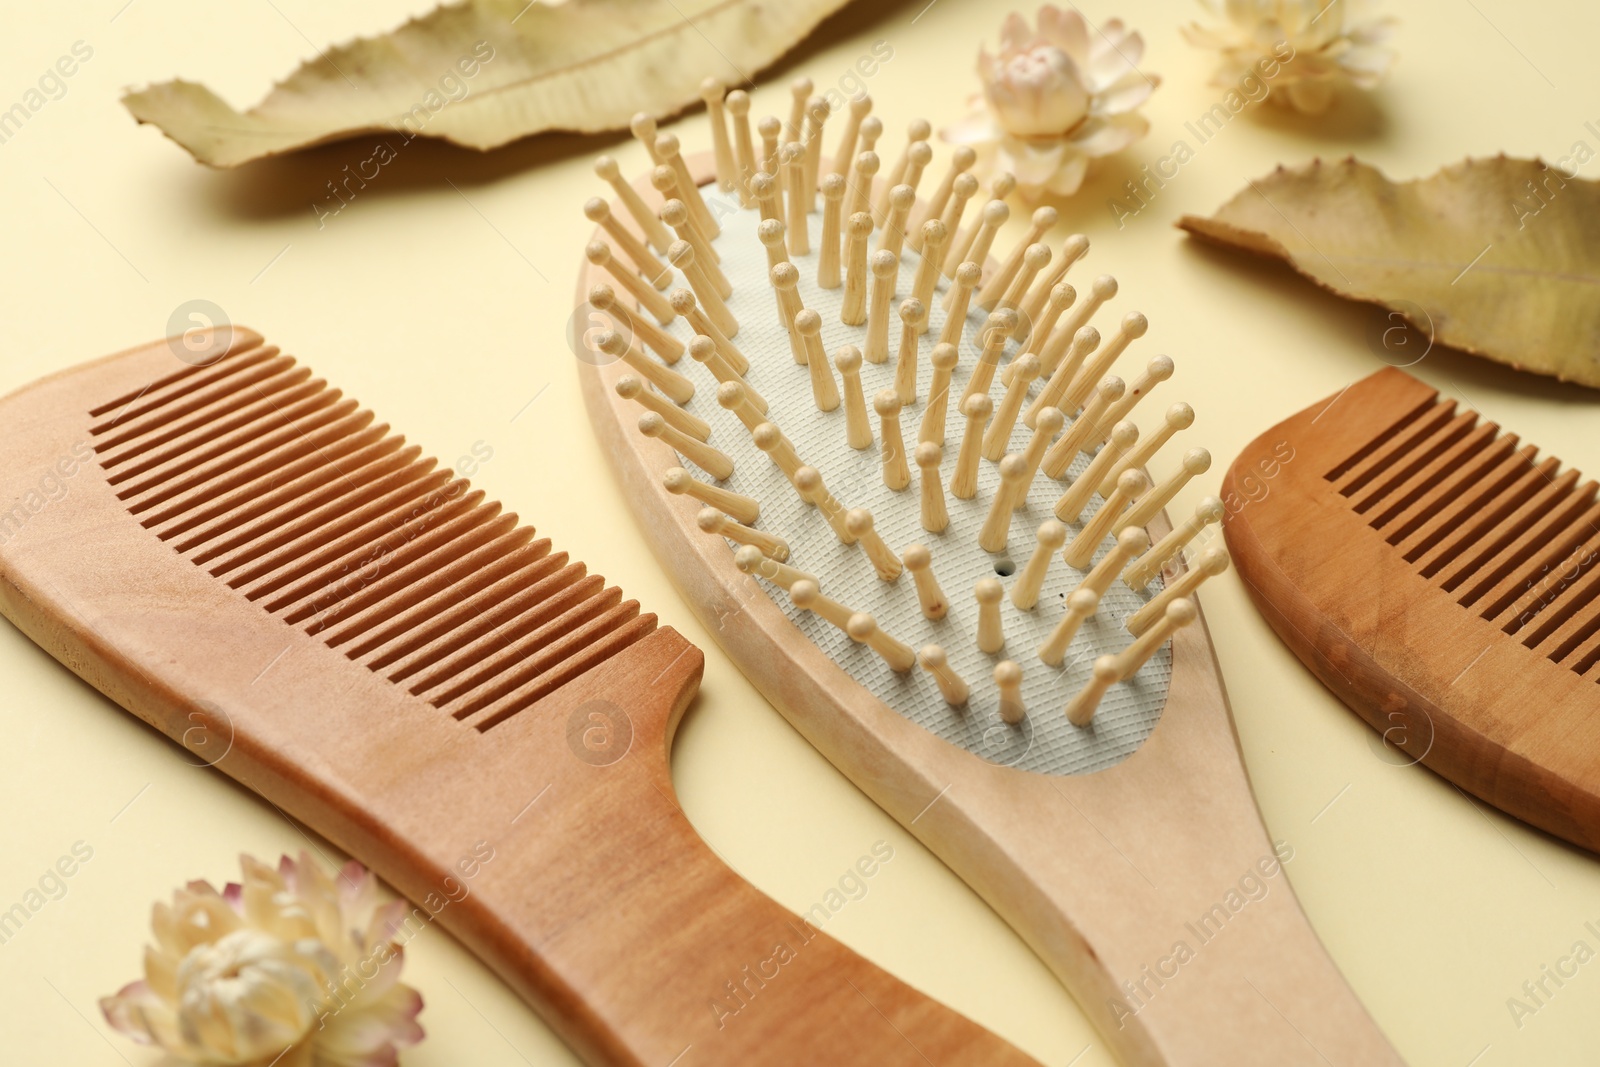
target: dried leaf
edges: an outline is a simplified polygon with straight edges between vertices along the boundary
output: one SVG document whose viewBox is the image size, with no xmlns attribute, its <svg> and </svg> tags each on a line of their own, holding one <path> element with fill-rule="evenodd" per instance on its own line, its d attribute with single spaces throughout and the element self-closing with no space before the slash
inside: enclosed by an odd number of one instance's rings
<svg viewBox="0 0 1600 1067">
<path fill-rule="evenodd" d="M 1210 218 L 1183 216 L 1178 225 L 1197 237 L 1281 259 L 1335 294 L 1390 307 L 1440 343 L 1529 371 L 1600 388 L 1600 182 L 1578 179 L 1539 161 L 1502 157 L 1451 166 L 1426 179 L 1395 184 L 1371 167 L 1354 160 L 1279 170 L 1251 184 Z"/>
<path fill-rule="evenodd" d="M 122 100 L 139 122 L 152 122 L 204 164 L 225 167 L 363 133 L 392 131 L 435 137 L 483 151 L 544 130 L 595 132 L 624 128 L 633 114 L 643 110 L 662 118 L 699 101 L 698 86 L 708 74 L 737 86 L 778 59 L 848 0 L 567 0 L 559 5 L 527 0 L 467 0 L 438 8 L 386 35 L 328 49 L 279 84 L 258 106 L 241 114 L 203 85 L 177 80 L 126 94 Z"/>
</svg>

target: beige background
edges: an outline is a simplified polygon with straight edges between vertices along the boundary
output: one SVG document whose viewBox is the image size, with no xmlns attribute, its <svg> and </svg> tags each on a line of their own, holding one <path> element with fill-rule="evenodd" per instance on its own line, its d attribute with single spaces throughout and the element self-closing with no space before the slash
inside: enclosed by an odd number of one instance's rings
<svg viewBox="0 0 1600 1067">
<path fill-rule="evenodd" d="M 305 0 L 99 0 L 10 6 L 0 44 L 0 106 L 8 106 L 79 39 L 95 56 L 0 152 L 0 201 L 5 205 L 0 388 L 163 334 L 174 307 L 202 296 L 298 355 L 448 462 L 483 441 L 495 449 L 478 482 L 707 650 L 706 682 L 674 754 L 679 793 L 693 823 L 743 874 L 791 908 L 807 908 L 876 840 L 892 842 L 897 855 L 828 931 L 1052 1065 L 1113 1062 L 1071 1000 L 1021 942 L 971 892 L 804 743 L 721 654 L 650 558 L 589 436 L 564 338 L 593 154 L 610 149 L 637 173 L 643 152 L 616 140 L 542 139 L 487 156 L 417 144 L 321 231 L 309 205 L 372 147 L 359 141 L 230 174 L 205 171 L 153 129 L 137 128 L 116 101 L 120 87 L 179 75 L 207 83 L 240 106 L 253 102 L 317 45 L 384 29 L 428 6 L 421 0 L 332 5 Z M 1145 351 L 1171 351 L 1180 368 L 1170 392 L 1192 402 L 1218 467 L 1178 501 L 1187 511 L 1249 437 L 1376 366 L 1364 339 L 1372 314 L 1319 293 L 1282 270 L 1195 247 L 1170 225 L 1182 211 L 1206 212 L 1277 163 L 1356 152 L 1398 178 L 1424 175 L 1467 154 L 1566 155 L 1580 139 L 1600 149 L 1600 72 L 1593 60 L 1600 10 L 1580 3 L 1442 0 L 1406 4 L 1396 42 L 1402 57 L 1385 89 L 1312 125 L 1271 113 L 1230 123 L 1119 233 L 1106 200 L 1139 165 L 1155 161 L 1221 93 L 1175 28 L 1199 9 L 1176 0 L 1084 3 L 1091 18 L 1124 15 L 1150 42 L 1144 67 L 1164 80 L 1148 108 L 1155 132 L 1074 199 L 1063 222 L 1094 238 L 1093 266 L 1123 279 L 1122 308 L 1142 306 L 1154 323 Z M 1248 766 L 1270 831 L 1296 846 L 1289 877 L 1334 957 L 1403 1054 L 1415 1065 L 1591 1064 L 1600 1045 L 1600 963 L 1591 963 L 1518 1029 L 1505 1001 L 1566 952 L 1600 914 L 1600 863 L 1466 798 L 1430 772 L 1386 763 L 1368 732 L 1274 639 L 1230 576 L 1204 591 Z M 107 1032 L 94 1001 L 136 975 L 150 902 L 191 877 L 227 881 L 242 849 L 267 858 L 307 845 L 306 832 L 111 705 L 11 629 L 0 627 L 0 905 L 8 906 L 79 839 L 95 856 L 0 954 L 0 1058 L 9 1063 L 151 1064 L 156 1058 Z M 757 116 L 786 107 L 788 76 L 802 71 L 827 86 L 879 38 L 895 55 L 869 83 L 893 145 L 911 117 L 954 118 L 971 86 L 975 42 L 993 36 L 1004 4 L 864 4 L 838 18 L 755 93 Z M 574 1063 L 544 1025 L 444 934 L 413 941 L 406 979 L 424 992 L 429 1040 L 404 1058 L 409 1065 Z M 1421 376 L 1582 468 L 1600 469 L 1593 397 L 1441 351 L 1417 368 Z M 692 118 L 683 131 L 689 147 L 705 146 L 704 128 Z"/>
</svg>

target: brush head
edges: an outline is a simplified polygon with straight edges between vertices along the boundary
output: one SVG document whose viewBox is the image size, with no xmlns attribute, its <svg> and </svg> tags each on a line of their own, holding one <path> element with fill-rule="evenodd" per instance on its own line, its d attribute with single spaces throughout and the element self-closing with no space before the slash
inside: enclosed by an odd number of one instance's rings
<svg viewBox="0 0 1600 1067">
<path fill-rule="evenodd" d="M 1091 462 L 1097 440 L 1065 466 L 1060 482 L 1038 471 L 1042 449 L 1028 450 L 1037 433 L 1042 446 L 1077 419 L 1048 404 L 1025 423 L 1016 407 L 1001 461 L 980 461 L 974 494 L 923 501 L 928 481 L 950 484 L 967 418 L 998 421 L 1004 387 L 963 397 L 979 358 L 1019 366 L 1023 404 L 1047 385 L 1038 345 L 1018 336 L 1021 317 L 1015 307 L 970 308 L 952 346 L 932 343 L 944 326 L 943 298 L 954 281 L 976 286 L 982 268 L 973 263 L 936 276 L 929 301 L 913 292 L 922 258 L 913 248 L 868 252 L 864 262 L 875 286 L 894 287 L 887 359 L 879 364 L 859 357 L 868 330 L 840 322 L 844 292 L 816 286 L 818 251 L 769 266 L 768 249 L 781 247 L 786 227 L 751 208 L 724 212 L 716 248 L 733 292 L 726 305 L 740 324 L 736 343 L 749 361 L 748 381 L 771 406 L 749 430 L 721 412 L 704 388 L 683 407 L 713 424 L 711 443 L 733 460 L 733 473 L 718 485 L 761 502 L 759 529 L 782 538 L 790 564 L 816 579 L 819 594 L 875 621 L 876 634 L 914 648 L 938 644 L 955 675 L 979 682 L 960 706 L 949 703 L 928 671 L 905 673 L 838 622 L 795 601 L 792 589 L 761 578 L 756 548 L 735 544 L 742 570 L 757 580 L 751 594 L 771 598 L 797 628 L 894 711 L 945 740 L 1020 768 L 1059 775 L 1106 769 L 1137 749 L 1158 721 L 1167 699 L 1171 652 L 1163 647 L 1128 682 L 1107 692 L 1089 729 L 1069 724 L 1061 709 L 1091 678 L 1093 661 L 1129 644 L 1123 623 L 1162 589 L 1159 581 L 1140 591 L 1108 581 L 1057 668 L 1036 655 L 1067 610 L 1067 598 L 1115 542 L 1119 529 L 1112 523 L 1081 568 L 1066 566 L 1058 550 L 1030 610 L 1015 610 L 1003 591 L 1025 562 L 1058 496 Z M 812 369 L 795 361 L 789 328 L 774 310 L 774 290 L 795 292 L 802 306 L 791 322 L 795 338 L 820 340 L 820 351 L 844 354 L 824 370 L 846 378 L 846 401 L 835 410 L 817 411 Z M 1021 495 L 1004 548 L 986 553 L 978 537 L 1003 482 Z M 936 581 L 942 617 L 930 620 L 893 551 L 918 543 L 929 558 L 911 569 Z M 934 372 L 948 375 L 945 442 L 921 440 Z M 1022 715 L 1008 720 L 990 677 L 1002 658 L 1019 665 Z M 992 654 L 978 648 L 977 613 L 992 585 L 1004 633 L 1000 650 Z M 847 445 L 848 390 L 857 379 L 873 441 L 863 450 Z M 915 359 L 913 400 L 896 379 L 902 349 L 925 328 Z M 1106 312 L 1126 344 L 1144 333 L 1149 323 L 1137 313 Z M 1070 335 L 1079 360 L 1100 348 L 1100 332 L 1083 322 Z M 1064 305 L 1077 292 L 1061 278 L 1041 276 L 1039 284 Z M 1052 259 L 1048 245 L 1036 243 L 1018 262 L 1037 272 Z M 947 230 L 935 217 L 919 226 L 938 251 Z M 1149 482 L 1140 472 L 1124 476 L 1124 498 L 1137 496 Z M 885 456 L 882 435 L 898 430 L 905 455 Z M 901 188 L 886 201 L 899 212 L 910 207 Z M 1116 286 L 1104 280 L 1087 286 L 1109 298 Z M 689 341 L 688 323 L 674 323 L 668 330 Z M 1063 528 L 1065 543 L 1084 525 Z M 857 544 L 881 538 L 886 550 Z M 801 585 L 801 598 L 813 604 L 812 589 Z M 1005 205 L 985 206 L 997 220 Z M 693 468 L 682 455 L 672 463 Z"/>
<path fill-rule="evenodd" d="M 1170 654 L 1163 649 L 1128 686 L 1115 686 L 1102 703 L 1092 729 L 1072 727 L 1060 710 L 1089 677 L 1095 656 L 1117 652 L 1129 639 L 1121 623 L 1161 588 L 1137 592 L 1121 584 L 1108 591 L 1058 670 L 1040 663 L 1034 653 L 1066 609 L 1066 598 L 1084 575 L 1055 557 L 1035 611 L 1014 611 L 1004 594 L 1064 485 L 1039 474 L 1012 528 L 1009 548 L 994 554 L 977 549 L 978 532 L 1004 473 L 1020 483 L 1031 430 L 1017 422 L 1006 463 L 982 462 L 974 501 L 949 500 L 950 527 L 939 535 L 923 530 L 918 483 L 939 446 L 917 440 L 934 368 L 933 344 L 925 341 L 916 403 L 905 404 L 893 388 L 895 340 L 883 366 L 858 360 L 862 331 L 838 323 L 840 294 L 814 286 L 814 253 L 781 265 L 780 286 L 797 286 L 806 304 L 794 325 L 802 334 L 818 330 L 827 353 L 851 349 L 841 366 L 859 375 L 876 439 L 879 419 L 899 419 L 912 475 L 909 491 L 890 491 L 883 483 L 879 445 L 857 453 L 846 446 L 843 411 L 816 412 L 807 367 L 794 364 L 784 326 L 775 313 L 757 212 L 741 211 L 724 215 L 717 247 L 735 291 L 727 305 L 739 319 L 738 345 L 753 366 L 748 377 L 772 407 L 753 435 L 723 413 L 705 388 L 684 407 L 713 423 L 711 442 L 734 459 L 734 474 L 719 485 L 763 502 L 759 526 L 789 544 L 789 563 L 815 576 L 822 593 L 873 619 L 877 628 L 915 648 L 939 644 L 956 674 L 974 683 L 965 705 L 950 705 L 927 670 L 899 672 L 868 646 L 763 579 L 749 593 L 771 598 L 805 635 L 897 713 L 982 757 L 1000 758 L 1019 768 L 1058 774 L 1106 768 L 1138 748 L 1165 708 Z M 819 510 L 802 500 L 820 481 L 849 513 L 841 525 L 866 532 L 866 516 L 893 551 L 924 541 L 933 573 L 949 601 L 949 614 L 936 622 L 925 621 L 910 575 L 885 583 L 858 547 L 841 544 Z M 948 483 L 965 421 L 957 407 L 986 326 L 1008 358 L 1028 357 L 1010 336 L 1019 320 L 1013 309 L 972 310 L 957 350 L 940 475 Z M 1021 664 L 1026 720 L 1007 724 L 991 677 L 1002 658 Z M 1006 646 L 997 654 L 982 653 L 976 644 L 977 599 L 989 595 L 1002 611 Z M 902 298 L 911 292 L 919 256 L 908 249 L 901 260 L 883 252 L 873 265 L 898 281 Z M 907 321 L 930 320 L 930 339 L 943 323 L 937 295 L 921 316 L 893 305 L 893 339 Z M 807 464 L 793 479 L 764 453 L 788 446 Z M 970 397 L 968 411 L 993 411 L 1003 391 L 997 384 L 993 394 Z M 741 547 L 751 574 L 757 574 L 758 550 Z M 1091 461 L 1087 453 L 1071 467 L 1074 475 Z M 739 629 L 725 616 L 722 633 Z M 950 370 L 948 348 L 937 359 Z M 1037 371 L 1037 354 L 1023 361 Z M 1045 417 L 1046 433 L 1060 424 Z"/>
</svg>

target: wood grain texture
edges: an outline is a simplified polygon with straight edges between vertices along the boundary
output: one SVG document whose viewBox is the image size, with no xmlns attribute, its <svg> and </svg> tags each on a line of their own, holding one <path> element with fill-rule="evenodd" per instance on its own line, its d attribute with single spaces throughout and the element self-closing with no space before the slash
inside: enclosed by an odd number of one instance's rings
<svg viewBox="0 0 1600 1067">
<path fill-rule="evenodd" d="M 774 903 L 728 869 L 695 834 L 674 799 L 667 757 L 676 726 L 699 685 L 703 654 L 474 493 L 417 458 L 381 424 L 240 329 L 230 353 L 211 369 L 184 368 L 164 341 L 70 370 L 0 402 L 0 610 L 24 632 L 113 700 L 355 855 L 416 903 L 408 931 L 437 920 L 505 979 L 588 1062 L 599 1065 L 888 1063 L 1033 1064 L 1024 1054 L 884 972 Z M 487 631 L 458 622 L 436 634 L 464 606 Z M 435 671 L 455 696 L 425 681 Z"/>
<path fill-rule="evenodd" d="M 1307 922 L 1280 867 L 1254 801 L 1204 619 L 1180 632 L 1174 642 L 1169 702 L 1155 731 L 1135 754 L 1108 770 L 1070 777 L 1036 775 L 993 764 L 926 733 L 875 697 L 800 632 L 762 588 L 737 570 L 726 544 L 697 530 L 693 503 L 660 491 L 662 473 L 678 462 L 669 448 L 632 432 L 633 416 L 612 387 L 624 368 L 584 364 L 579 374 L 599 445 L 611 461 L 655 556 L 726 652 L 801 734 L 984 897 L 1059 976 L 1125 1063 L 1132 1065 L 1289 1064 L 1398 1064 L 1399 1058 L 1345 982 Z M 580 304 L 593 280 L 583 268 L 576 288 Z M 1168 529 L 1164 514 L 1150 525 L 1156 538 Z M 709 161 L 700 158 L 695 173 L 708 181 Z"/>
<path fill-rule="evenodd" d="M 1594 483 L 1451 402 L 1403 371 L 1387 368 L 1278 425 L 1248 446 L 1227 474 L 1226 492 L 1247 504 L 1224 518 L 1228 543 L 1253 599 L 1279 635 L 1321 680 L 1394 746 L 1490 804 L 1576 844 L 1600 851 L 1600 565 L 1600 515 Z M 1288 464 L 1273 453 L 1282 442 L 1294 452 Z M 1282 467 L 1277 477 L 1263 478 L 1263 465 Z"/>
</svg>

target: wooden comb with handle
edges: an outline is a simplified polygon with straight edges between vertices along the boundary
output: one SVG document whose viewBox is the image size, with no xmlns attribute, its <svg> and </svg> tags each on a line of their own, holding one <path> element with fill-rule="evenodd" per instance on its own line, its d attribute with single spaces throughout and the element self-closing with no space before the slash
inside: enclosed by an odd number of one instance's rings
<svg viewBox="0 0 1600 1067">
<path fill-rule="evenodd" d="M 1226 490 L 1242 504 L 1224 519 L 1227 540 L 1256 605 L 1285 642 L 1325 684 L 1394 746 L 1488 803 L 1591 851 L 1600 849 L 1600 517 L 1596 483 L 1450 400 L 1403 371 L 1389 367 L 1283 422 L 1250 444 L 1229 471 Z"/>
<path fill-rule="evenodd" d="M 1069 236 L 1055 260 L 1040 242 L 1056 215 L 1046 207 L 1002 267 L 985 255 L 1006 212 L 1003 174 L 978 222 L 959 228 L 976 186 L 960 147 L 930 202 L 917 203 L 913 184 L 930 155 L 926 123 L 914 123 L 894 181 L 875 183 L 877 152 L 850 153 L 865 122 L 847 128 L 839 164 L 819 155 L 827 103 L 816 105 L 804 144 L 765 145 L 757 158 L 742 128 L 748 101 L 729 93 L 739 154 L 724 181 L 709 187 L 713 164 L 641 122 L 634 131 L 658 165 L 613 207 L 596 197 L 583 210 L 599 226 L 577 279 L 584 352 L 572 338 L 592 423 L 657 558 L 734 661 L 810 742 L 983 896 L 1059 976 L 1125 1064 L 1398 1064 L 1399 1059 L 1316 938 L 1281 870 L 1293 847 L 1269 839 L 1251 793 L 1209 635 L 1191 599 L 1207 556 L 1188 569 L 1166 537 L 1193 538 L 1198 522 L 1172 532 L 1162 507 L 1197 465 L 1194 451 L 1156 488 L 1138 467 L 1194 414 L 1181 403 L 1138 445 L 1114 423 L 1173 370 L 1160 356 L 1130 385 L 1107 372 L 1145 322 L 1133 312 L 1102 348 L 1089 318 L 1118 288 L 1107 275 L 1085 284 L 1076 304 L 1065 274 L 1089 242 Z M 1125 562 L 1154 542 L 1151 581 L 1117 581 Z M 657 258 L 647 240 L 665 223 L 680 235 Z M 1177 632 L 1139 619 L 1158 599 Z M 617 185 L 614 163 L 599 161 L 596 173 Z"/>
<path fill-rule="evenodd" d="M 415 448 L 255 334 L 240 330 L 208 366 L 179 363 L 175 338 L 62 372 L 0 402 L 0 610 L 24 632 L 99 690 L 179 743 L 197 746 L 223 770 L 350 852 L 436 917 L 526 1000 L 588 1063 L 609 1065 L 780 1064 L 1033 1064 L 1023 1053 L 895 979 L 765 897 L 715 858 L 675 804 L 667 760 L 671 737 L 701 678 L 701 652 Z"/>
</svg>

